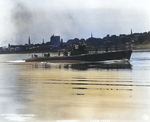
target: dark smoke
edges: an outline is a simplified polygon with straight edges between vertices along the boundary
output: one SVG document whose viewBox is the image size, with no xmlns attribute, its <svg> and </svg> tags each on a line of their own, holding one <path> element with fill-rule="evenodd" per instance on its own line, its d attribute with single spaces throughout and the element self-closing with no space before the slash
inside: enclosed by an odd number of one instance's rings
<svg viewBox="0 0 150 122">
<path fill-rule="evenodd" d="M 18 43 L 22 43 L 24 37 L 25 35 L 27 39 L 28 35 L 29 37 L 28 32 L 32 26 L 33 22 L 33 16 L 31 11 L 22 3 L 16 3 L 14 6 L 13 10 L 10 12 L 12 12 L 11 16 L 12 14 L 11 19 L 12 17 L 12 23 L 14 24 L 15 32 L 15 42 Z"/>
</svg>

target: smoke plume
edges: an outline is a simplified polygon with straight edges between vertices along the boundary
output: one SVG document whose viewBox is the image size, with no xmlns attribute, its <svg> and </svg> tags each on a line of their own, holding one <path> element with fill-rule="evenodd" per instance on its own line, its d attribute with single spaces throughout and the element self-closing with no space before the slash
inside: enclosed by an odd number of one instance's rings
<svg viewBox="0 0 150 122">
<path fill-rule="evenodd" d="M 29 7 L 26 7 L 23 3 L 17 2 L 14 6 L 11 12 L 13 13 L 11 13 L 12 17 L 11 15 L 12 21 L 13 26 L 14 24 L 15 31 L 14 29 L 15 35 L 15 41 L 18 43 L 22 43 L 22 40 L 23 42 L 25 36 L 29 36 L 27 35 L 29 31 L 32 26 L 33 22 L 32 12 L 27 8 Z"/>
</svg>

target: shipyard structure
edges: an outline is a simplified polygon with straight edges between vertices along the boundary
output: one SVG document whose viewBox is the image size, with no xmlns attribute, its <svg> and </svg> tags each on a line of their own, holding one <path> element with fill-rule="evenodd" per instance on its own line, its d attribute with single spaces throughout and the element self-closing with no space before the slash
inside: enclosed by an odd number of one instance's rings
<svg viewBox="0 0 150 122">
<path fill-rule="evenodd" d="M 57 36 L 53 35 L 49 38 L 51 39 L 47 42 L 44 42 L 44 39 L 43 39 L 41 44 L 37 43 L 39 44 L 33 44 L 30 37 L 28 37 L 28 42 L 26 44 L 22 45 L 14 45 L 8 44 L 8 47 L 0 47 L 0 53 L 17 53 L 21 52 L 23 53 L 30 52 L 28 53 L 33 52 L 41 52 L 46 51 L 44 52 L 49 51 L 57 51 L 57 49 L 64 48 L 66 48 L 65 43 L 63 43 L 63 39 L 60 39 L 60 36 Z"/>
</svg>

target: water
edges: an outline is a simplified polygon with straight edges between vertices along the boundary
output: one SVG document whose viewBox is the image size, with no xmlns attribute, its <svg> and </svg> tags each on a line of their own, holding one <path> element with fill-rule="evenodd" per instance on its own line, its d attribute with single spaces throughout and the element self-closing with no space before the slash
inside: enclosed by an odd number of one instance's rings
<svg viewBox="0 0 150 122">
<path fill-rule="evenodd" d="M 134 52 L 131 57 L 130 64 L 126 63 L 107 62 L 87 64 L 80 64 L 42 63 L 27 63 L 22 60 L 32 56 L 32 54 L 20 54 L 0 55 L 0 122 L 15 122 L 19 121 L 36 122 L 106 122 L 149 122 L 150 120 L 150 75 L 150 52 Z"/>
</svg>

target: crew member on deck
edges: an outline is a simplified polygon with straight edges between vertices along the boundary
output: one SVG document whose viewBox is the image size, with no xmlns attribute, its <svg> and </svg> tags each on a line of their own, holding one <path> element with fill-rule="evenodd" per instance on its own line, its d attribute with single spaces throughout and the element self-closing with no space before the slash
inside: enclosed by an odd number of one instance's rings
<svg viewBox="0 0 150 122">
<path fill-rule="evenodd" d="M 59 50 L 58 56 L 60 56 L 60 52 Z"/>
<path fill-rule="evenodd" d="M 108 47 L 106 45 L 106 52 L 108 52 Z"/>
<path fill-rule="evenodd" d="M 64 53 L 64 56 L 68 56 L 68 52 L 66 50 Z"/>
</svg>

